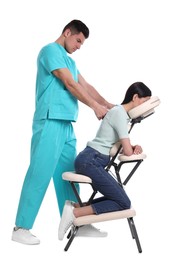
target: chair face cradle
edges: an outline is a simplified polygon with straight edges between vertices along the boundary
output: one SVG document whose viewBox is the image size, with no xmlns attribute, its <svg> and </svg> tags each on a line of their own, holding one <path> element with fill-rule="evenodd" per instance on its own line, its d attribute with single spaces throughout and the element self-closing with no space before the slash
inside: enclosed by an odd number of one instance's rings
<svg viewBox="0 0 173 260">
<path fill-rule="evenodd" d="M 132 207 L 131 209 L 113 212 L 106 213 L 97 215 L 93 215 L 76 218 L 70 231 L 67 236 L 68 241 L 63 251 L 67 251 L 76 235 L 80 226 L 95 223 L 106 221 L 115 220 L 125 218 L 127 219 L 132 237 L 136 242 L 137 248 L 139 253 L 143 252 L 141 246 L 138 236 L 133 217 L 137 214 Z M 110 153 L 111 159 L 109 163 L 106 168 L 106 169 L 119 183 L 122 187 L 126 185 L 133 175 L 139 166 L 147 156 L 143 154 L 129 156 L 121 155 L 120 153 L 121 147 L 120 143 L 117 144 L 115 144 Z M 62 176 L 63 179 L 70 182 L 71 185 L 78 202 L 81 207 L 85 205 L 90 205 L 97 192 L 92 185 L 92 181 L 89 177 L 71 172 L 65 172 Z M 150 99 L 139 106 L 129 111 L 129 115 L 131 119 L 129 131 L 129 134 L 136 123 L 140 123 L 142 120 L 151 115 L 155 112 L 154 108 L 160 104 L 160 99 L 157 97 L 151 97 Z M 75 184 L 78 183 L 82 183 L 89 184 L 92 188 L 92 192 L 87 202 L 83 202 L 77 190 Z M 132 169 L 123 182 L 121 178 L 120 172 L 122 165 L 129 163 L 133 165 Z M 110 170 L 113 169 L 113 172 Z"/>
</svg>

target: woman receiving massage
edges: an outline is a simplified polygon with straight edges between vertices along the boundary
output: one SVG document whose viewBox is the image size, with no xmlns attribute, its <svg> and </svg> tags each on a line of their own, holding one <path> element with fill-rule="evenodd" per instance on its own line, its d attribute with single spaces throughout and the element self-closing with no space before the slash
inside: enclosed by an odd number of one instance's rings
<svg viewBox="0 0 173 260">
<path fill-rule="evenodd" d="M 130 120 L 128 113 L 130 110 L 149 100 L 152 94 L 151 90 L 142 82 L 134 82 L 127 90 L 123 102 L 109 110 L 100 125 L 95 138 L 87 143 L 86 148 L 77 155 L 75 162 L 75 169 L 76 173 L 82 174 L 91 178 L 93 187 L 104 196 L 94 199 L 91 204 L 81 207 L 76 203 L 69 201 L 65 203 L 61 220 L 59 226 L 58 234 L 59 240 L 63 239 L 66 232 L 73 223 L 74 219 L 83 216 L 98 214 L 129 209 L 131 206 L 131 202 L 125 191 L 121 186 L 105 169 L 110 160 L 110 150 L 115 143 L 120 142 L 122 149 L 122 153 L 127 156 L 129 156 L 142 153 L 142 149 L 140 145 L 132 145 L 130 141 L 128 130 L 128 124 Z"/>
</svg>

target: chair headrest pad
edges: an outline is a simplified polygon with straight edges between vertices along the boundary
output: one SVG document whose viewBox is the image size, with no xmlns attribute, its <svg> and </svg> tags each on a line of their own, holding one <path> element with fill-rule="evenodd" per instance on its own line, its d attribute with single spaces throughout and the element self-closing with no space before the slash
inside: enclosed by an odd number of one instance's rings
<svg viewBox="0 0 173 260">
<path fill-rule="evenodd" d="M 140 105 L 130 110 L 128 113 L 131 119 L 133 119 L 137 118 L 141 116 L 146 117 L 146 116 L 151 114 L 155 112 L 154 109 L 156 107 L 160 104 L 160 99 L 156 96 L 151 97 L 149 100 L 148 100 Z"/>
</svg>

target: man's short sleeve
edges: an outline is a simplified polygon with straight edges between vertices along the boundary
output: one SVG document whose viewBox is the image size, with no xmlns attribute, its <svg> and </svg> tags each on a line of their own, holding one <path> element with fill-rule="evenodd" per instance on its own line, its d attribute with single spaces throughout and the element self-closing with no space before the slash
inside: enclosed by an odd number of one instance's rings
<svg viewBox="0 0 173 260">
<path fill-rule="evenodd" d="M 65 59 L 65 55 L 61 48 L 58 48 L 58 46 L 51 44 L 46 46 L 42 49 L 42 50 L 40 54 L 39 60 L 47 71 L 50 73 L 54 70 L 62 68 L 66 68 L 67 67 Z"/>
</svg>

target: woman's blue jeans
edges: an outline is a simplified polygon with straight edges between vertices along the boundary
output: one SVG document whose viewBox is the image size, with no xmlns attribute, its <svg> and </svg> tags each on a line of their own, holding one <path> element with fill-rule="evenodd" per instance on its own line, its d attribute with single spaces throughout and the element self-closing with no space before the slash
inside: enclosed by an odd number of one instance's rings
<svg viewBox="0 0 173 260">
<path fill-rule="evenodd" d="M 92 179 L 93 187 L 104 196 L 94 199 L 91 205 L 95 213 L 98 214 L 122 210 L 129 209 L 131 205 L 131 203 L 124 189 L 120 185 L 105 169 L 110 159 L 110 157 L 106 155 L 100 153 L 92 148 L 87 146 L 83 151 L 78 154 L 75 161 L 75 167 L 76 173 L 82 174 L 87 176 Z"/>
</svg>

